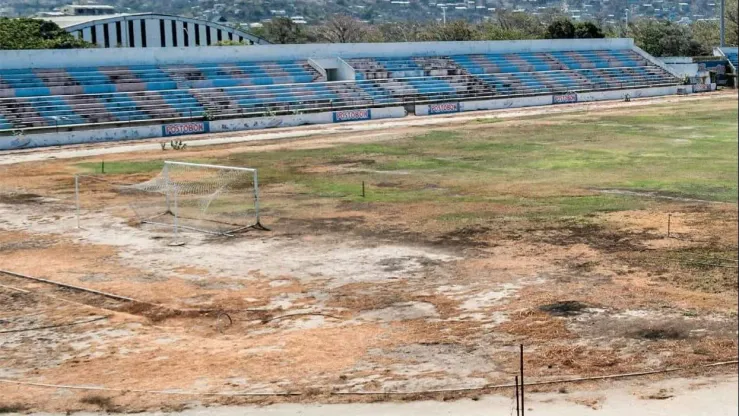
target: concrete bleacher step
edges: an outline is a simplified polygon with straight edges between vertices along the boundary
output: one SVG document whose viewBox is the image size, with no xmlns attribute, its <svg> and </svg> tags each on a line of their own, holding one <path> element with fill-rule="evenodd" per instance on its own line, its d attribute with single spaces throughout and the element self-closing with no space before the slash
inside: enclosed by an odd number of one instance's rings
<svg viewBox="0 0 740 416">
<path fill-rule="evenodd" d="M 41 80 L 48 87 L 54 87 L 61 86 L 66 87 L 75 86 L 79 85 L 79 82 L 70 76 L 63 70 L 54 69 L 52 70 L 38 69 L 33 72 L 37 78 Z"/>
<path fill-rule="evenodd" d="M 168 103 L 164 99 L 157 91 L 147 91 L 142 93 L 130 93 L 128 94 L 131 99 L 137 106 L 140 110 L 154 118 L 159 118 L 163 119 L 180 117 L 180 114 Z"/>
<path fill-rule="evenodd" d="M 47 126 L 48 122 L 36 111 L 32 104 L 29 103 L 22 99 L 16 99 L 9 102 L 0 101 L 0 112 L 4 117 L 9 122 L 16 128 L 35 127 L 40 127 Z"/>
<path fill-rule="evenodd" d="M 240 107 L 239 103 L 234 100 L 222 89 L 216 89 L 200 90 L 194 89 L 190 91 L 193 97 L 206 109 L 217 111 L 238 111 Z"/>
<path fill-rule="evenodd" d="M 90 123 L 112 122 L 117 120 L 95 96 L 81 95 L 72 95 L 63 97 L 74 111 Z"/>
<path fill-rule="evenodd" d="M 352 103 L 352 105 L 357 105 L 363 103 L 372 103 L 374 100 L 372 96 L 364 90 L 355 84 L 344 83 L 342 84 L 327 84 L 327 88 L 339 97 L 343 101 Z"/>
</svg>

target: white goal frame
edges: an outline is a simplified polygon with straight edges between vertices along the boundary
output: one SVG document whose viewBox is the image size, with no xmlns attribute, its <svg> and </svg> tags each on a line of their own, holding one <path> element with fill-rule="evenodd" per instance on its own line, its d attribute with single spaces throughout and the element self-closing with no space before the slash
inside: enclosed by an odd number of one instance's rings
<svg viewBox="0 0 740 416">
<path fill-rule="evenodd" d="M 172 227 L 176 237 L 180 229 L 196 231 L 211 234 L 231 236 L 235 233 L 248 229 L 269 230 L 261 224 L 258 173 L 257 169 L 252 168 L 205 164 L 174 161 L 164 161 L 163 169 L 161 173 L 164 177 L 166 189 L 164 195 L 166 206 L 166 210 L 152 217 L 141 219 L 141 223 L 163 226 Z M 182 166 L 205 169 L 224 170 L 251 173 L 253 184 L 253 198 L 255 214 L 255 220 L 254 224 L 240 227 L 223 232 L 219 232 L 180 224 L 178 206 L 178 194 L 176 186 L 170 186 L 170 178 L 169 171 L 171 166 Z M 75 197 L 77 228 L 80 228 L 80 177 L 87 177 L 90 175 L 79 174 L 75 174 Z M 156 218 L 169 214 L 173 216 L 173 223 L 168 223 L 155 220 Z"/>
</svg>

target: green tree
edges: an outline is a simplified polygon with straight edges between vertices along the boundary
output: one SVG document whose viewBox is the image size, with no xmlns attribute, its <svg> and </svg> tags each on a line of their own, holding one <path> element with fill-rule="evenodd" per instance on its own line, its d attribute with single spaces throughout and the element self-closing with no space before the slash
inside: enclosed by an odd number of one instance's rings
<svg viewBox="0 0 740 416">
<path fill-rule="evenodd" d="M 247 41 L 222 40 L 214 44 L 214 46 L 250 46 L 251 44 Z"/>
<path fill-rule="evenodd" d="M 268 22 L 265 23 L 259 32 L 263 38 L 272 43 L 279 44 L 299 44 L 308 42 L 308 36 L 301 25 L 294 23 L 290 18 L 284 17 L 277 17 Z"/>
<path fill-rule="evenodd" d="M 384 42 L 414 42 L 422 39 L 422 33 L 425 29 L 425 25 L 415 22 L 405 22 L 401 23 L 395 22 L 393 23 L 386 23 L 378 26 L 378 29 Z"/>
<path fill-rule="evenodd" d="M 499 37 L 491 37 L 491 40 L 499 39 L 538 39 L 546 37 L 546 27 L 538 17 L 528 13 L 521 12 L 499 11 L 494 16 L 494 26 L 499 26 L 496 29 L 489 27 L 488 31 L 493 34 L 498 34 Z"/>
<path fill-rule="evenodd" d="M 712 50 L 705 47 L 693 37 L 690 27 L 666 21 L 661 21 L 643 19 L 631 22 L 629 30 L 631 37 L 633 37 L 637 46 L 654 56 L 696 56 L 710 54 Z"/>
<path fill-rule="evenodd" d="M 583 39 L 594 38 L 604 38 L 605 36 L 600 27 L 595 24 L 591 22 L 580 22 L 575 25 L 575 38 Z"/>
<path fill-rule="evenodd" d="M 83 40 L 76 38 L 61 28 L 55 23 L 39 19 L 25 18 L 14 19 L 5 17 L 0 17 L 0 49 L 65 49 L 94 47 L 94 45 Z"/>
<path fill-rule="evenodd" d="M 455 20 L 444 25 L 440 23 L 436 22 L 428 24 L 421 33 L 421 40 L 428 41 L 470 41 L 480 39 L 481 35 L 477 28 L 467 21 L 463 20 Z"/>
<path fill-rule="evenodd" d="M 711 54 L 712 48 L 718 46 L 720 37 L 719 22 L 717 21 L 698 21 L 691 24 L 690 29 L 693 39 L 701 45 L 701 50 Z M 728 37 L 726 33 L 726 38 Z"/>
<path fill-rule="evenodd" d="M 546 30 L 547 38 L 552 39 L 570 39 L 575 38 L 575 27 L 571 21 L 567 18 L 558 18 L 548 25 Z"/>
<path fill-rule="evenodd" d="M 316 39 L 321 42 L 334 43 L 348 43 L 371 42 L 376 42 L 381 40 L 381 35 L 375 28 L 353 17 L 346 15 L 340 14 L 338 15 L 333 15 L 322 24 L 314 29 Z"/>
<path fill-rule="evenodd" d="M 738 13 L 739 13 L 738 0 L 725 0 L 725 41 L 726 45 L 735 46 L 739 46 Z"/>
</svg>

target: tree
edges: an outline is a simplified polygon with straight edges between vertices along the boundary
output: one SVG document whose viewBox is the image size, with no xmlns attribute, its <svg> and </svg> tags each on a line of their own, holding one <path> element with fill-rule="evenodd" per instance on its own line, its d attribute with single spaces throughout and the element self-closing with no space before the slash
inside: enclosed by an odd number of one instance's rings
<svg viewBox="0 0 740 416">
<path fill-rule="evenodd" d="M 635 41 L 635 44 L 653 56 L 694 56 L 710 54 L 712 49 L 708 50 L 702 46 L 700 42 L 693 38 L 690 27 L 666 21 L 659 21 L 643 19 L 630 23 L 630 32 Z"/>
<path fill-rule="evenodd" d="M 495 14 L 495 25 L 499 28 L 491 30 L 494 33 L 498 33 L 505 39 L 517 39 L 510 36 L 515 34 L 520 39 L 537 39 L 544 38 L 546 34 L 544 24 L 538 17 L 528 13 L 505 11 L 500 11 Z"/>
<path fill-rule="evenodd" d="M 305 43 L 308 41 L 308 37 L 301 25 L 294 23 L 290 18 L 284 17 L 276 17 L 269 22 L 265 22 L 260 32 L 262 36 L 269 42 L 277 44 L 296 44 Z"/>
<path fill-rule="evenodd" d="M 241 40 L 243 41 L 227 40 L 223 40 L 214 44 L 214 46 L 251 46 L 251 44 L 247 41 Z"/>
<path fill-rule="evenodd" d="M 549 25 L 546 30 L 547 38 L 552 39 L 571 39 L 575 37 L 575 27 L 570 19 L 564 18 L 558 18 Z"/>
<path fill-rule="evenodd" d="M 425 26 L 416 22 L 409 22 L 399 23 L 396 22 L 392 23 L 386 23 L 379 26 L 378 27 L 381 37 L 384 42 L 414 42 L 422 39 L 422 33 L 425 29 Z"/>
<path fill-rule="evenodd" d="M 718 21 L 698 21 L 691 24 L 690 29 L 693 39 L 701 45 L 701 49 L 710 55 L 713 48 L 719 45 L 720 31 Z M 726 32 L 726 38 L 728 37 Z"/>
<path fill-rule="evenodd" d="M 0 17 L 0 49 L 65 49 L 94 47 L 94 45 L 83 40 L 76 38 L 61 28 L 55 23 L 39 19 L 25 18 L 13 19 L 5 17 Z"/>
<path fill-rule="evenodd" d="M 426 26 L 421 34 L 421 40 L 430 41 L 470 41 L 480 39 L 480 34 L 476 27 L 464 20 L 455 20 L 445 25 L 437 22 L 431 23 Z"/>
<path fill-rule="evenodd" d="M 481 40 L 489 40 L 493 41 L 498 40 L 519 40 L 531 38 L 521 31 L 514 29 L 505 29 L 495 22 L 483 22 L 479 27 L 480 37 Z"/>
<path fill-rule="evenodd" d="M 738 7 L 738 0 L 725 0 L 725 41 L 726 45 L 735 46 L 739 46 L 738 15 L 739 10 Z"/>
<path fill-rule="evenodd" d="M 377 41 L 379 36 L 369 25 L 353 17 L 347 15 L 339 14 L 331 17 L 322 25 L 316 28 L 314 32 L 319 41 L 331 43 L 354 43 L 372 41 Z"/>
<path fill-rule="evenodd" d="M 600 27 L 591 22 L 581 22 L 575 25 L 575 38 L 583 39 L 592 38 L 604 38 L 605 36 Z"/>
</svg>

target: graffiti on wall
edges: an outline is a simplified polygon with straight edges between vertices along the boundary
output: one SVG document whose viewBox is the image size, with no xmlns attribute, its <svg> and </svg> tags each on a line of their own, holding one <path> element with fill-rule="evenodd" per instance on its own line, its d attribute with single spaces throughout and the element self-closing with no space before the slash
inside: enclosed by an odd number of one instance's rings
<svg viewBox="0 0 740 416">
<path fill-rule="evenodd" d="M 711 84 L 694 84 L 693 87 L 693 92 L 706 92 L 711 91 Z"/>
<path fill-rule="evenodd" d="M 13 140 L 10 141 L 9 149 L 21 149 L 26 147 L 30 145 L 31 143 L 31 139 L 21 134 L 15 134 Z"/>
<path fill-rule="evenodd" d="M 191 122 L 185 123 L 167 124 L 162 126 L 162 135 L 165 137 L 177 136 L 184 135 L 209 133 L 209 122 L 205 121 L 206 122 Z"/>
<path fill-rule="evenodd" d="M 714 72 L 718 74 L 726 74 L 726 65 L 724 61 L 707 61 L 698 63 L 698 71 L 710 71 Z"/>
<path fill-rule="evenodd" d="M 433 104 L 429 105 L 429 115 L 436 114 L 441 114 L 461 112 L 459 103 L 439 103 L 437 104 Z"/>
<path fill-rule="evenodd" d="M 362 120 L 371 120 L 371 109 L 358 109 L 356 110 L 347 110 L 337 111 L 333 112 L 333 120 L 335 123 L 338 122 L 355 121 Z"/>
<path fill-rule="evenodd" d="M 567 93 L 565 94 L 561 94 L 553 95 L 552 99 L 552 103 L 554 104 L 558 104 L 575 103 L 579 100 L 576 93 Z"/>
</svg>

